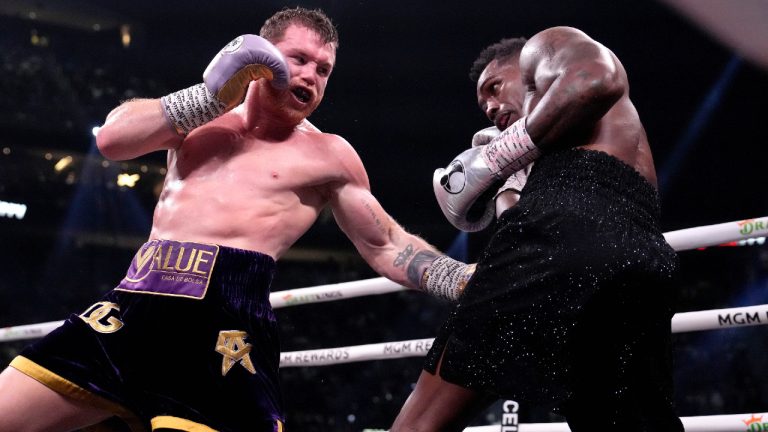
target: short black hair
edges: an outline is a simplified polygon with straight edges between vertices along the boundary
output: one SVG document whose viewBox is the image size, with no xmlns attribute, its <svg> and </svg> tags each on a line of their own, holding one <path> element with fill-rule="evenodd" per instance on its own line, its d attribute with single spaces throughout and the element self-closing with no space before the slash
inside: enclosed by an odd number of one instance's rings
<svg viewBox="0 0 768 432">
<path fill-rule="evenodd" d="M 520 36 L 519 38 L 505 38 L 495 43 L 488 46 L 482 50 L 470 68 L 469 77 L 472 82 L 477 82 L 483 70 L 494 60 L 504 61 L 511 58 L 518 56 L 523 47 L 528 40 Z"/>
</svg>

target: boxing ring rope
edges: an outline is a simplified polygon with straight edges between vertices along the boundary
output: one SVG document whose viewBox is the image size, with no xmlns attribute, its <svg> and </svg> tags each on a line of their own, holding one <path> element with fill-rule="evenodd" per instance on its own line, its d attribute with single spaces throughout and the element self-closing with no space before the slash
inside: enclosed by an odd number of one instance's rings
<svg viewBox="0 0 768 432">
<path fill-rule="evenodd" d="M 288 352 L 282 353 L 281 367 L 302 366 L 317 366 L 329 364 L 417 356 L 421 354 L 423 349 L 417 348 L 428 342 L 431 346 L 432 338 L 392 342 L 315 350 Z M 677 333 L 751 326 L 768 324 L 768 304 L 743 307 L 718 309 L 678 313 L 673 316 L 671 324 L 672 333 Z M 0 342 L 38 338 L 45 335 L 62 324 L 63 320 L 36 324 L 7 327 L 0 329 Z M 309 363 L 293 364 L 291 356 L 305 358 L 309 355 L 317 357 L 324 353 L 338 350 L 347 350 L 343 356 L 345 361 L 323 361 Z M 322 301 L 326 301 L 321 294 L 328 291 L 319 292 L 313 287 L 313 296 L 320 295 Z M 333 287 L 338 290 L 334 285 L 321 286 L 326 289 Z M 286 291 L 271 294 L 271 300 L 277 295 Z M 291 306 L 299 303 L 285 304 L 279 307 Z M 306 289 L 296 289 L 291 291 L 300 292 Z M 332 359 L 341 355 L 330 355 Z M 406 354 L 413 348 L 412 355 Z M 429 348 L 423 351 L 424 356 Z"/>
<path fill-rule="evenodd" d="M 434 338 L 428 338 L 371 344 L 331 348 L 288 352 L 281 353 L 280 367 L 297 367 L 329 365 L 362 361 L 425 356 L 431 347 Z M 754 306 L 680 313 L 674 315 L 672 319 L 672 333 L 678 333 L 768 324 L 768 304 Z"/>
<path fill-rule="evenodd" d="M 755 243 L 763 244 L 768 233 L 768 216 L 685 229 L 664 233 L 665 238 L 675 251 L 681 251 L 705 248 L 713 246 L 743 246 Z M 383 277 L 364 280 L 331 284 L 275 292 L 270 295 L 270 302 L 275 309 L 284 307 L 340 300 L 364 296 L 390 293 L 410 290 Z M 0 342 L 38 338 L 43 336 L 62 324 L 63 320 L 35 324 L 0 328 Z M 678 314 L 673 319 L 673 332 L 676 318 L 681 315 L 686 318 L 678 318 L 682 326 L 692 326 L 682 331 L 691 331 L 721 328 L 722 325 L 711 326 L 711 317 L 718 311 L 703 311 Z M 758 316 L 760 322 L 752 322 L 751 324 L 764 324 L 768 317 L 764 313 Z M 748 313 L 750 308 L 742 308 L 744 313 Z M 733 313 L 740 313 L 734 309 L 727 309 Z M 697 325 L 706 325 L 702 328 L 696 328 Z"/>
<path fill-rule="evenodd" d="M 763 417 L 768 419 L 768 413 L 746 413 L 738 414 L 703 416 L 681 417 L 685 432 L 752 432 L 765 431 L 768 426 L 768 422 L 762 422 Z M 499 425 L 491 425 L 465 428 L 464 432 L 502 432 L 506 431 L 525 432 L 571 432 L 566 423 L 525 423 L 509 429 L 504 429 Z M 368 431 L 374 432 L 370 428 Z"/>
<path fill-rule="evenodd" d="M 764 237 L 768 234 L 768 217 L 755 218 L 685 229 L 664 233 L 665 238 L 676 252 L 713 246 L 733 246 L 750 244 L 747 240 L 754 239 L 761 244 L 765 241 Z"/>
<path fill-rule="evenodd" d="M 286 352 L 281 353 L 280 367 L 308 367 L 374 360 L 426 356 L 434 339 L 419 339 L 333 348 Z M 754 244 L 763 244 L 768 233 L 768 217 L 755 218 L 685 229 L 664 233 L 665 238 L 675 251 L 701 249 L 713 246 L 742 246 Z M 270 297 L 273 308 L 277 308 L 341 300 L 357 297 L 410 290 L 385 278 L 381 277 L 364 280 L 273 292 Z M 768 324 L 768 304 L 745 307 L 676 313 L 671 322 L 672 333 L 678 333 Z M 681 419 L 687 432 L 740 432 L 756 430 L 768 430 L 768 422 L 761 421 L 768 413 L 755 414 L 739 414 L 686 417 Z M 63 320 L 35 324 L 0 328 L 0 342 L 37 338 L 41 337 L 61 325 Z M 479 432 L 503 430 L 525 432 L 551 432 L 570 431 L 566 423 L 533 423 L 516 425 L 514 429 L 501 429 L 500 425 L 469 427 L 466 431 Z"/>
</svg>

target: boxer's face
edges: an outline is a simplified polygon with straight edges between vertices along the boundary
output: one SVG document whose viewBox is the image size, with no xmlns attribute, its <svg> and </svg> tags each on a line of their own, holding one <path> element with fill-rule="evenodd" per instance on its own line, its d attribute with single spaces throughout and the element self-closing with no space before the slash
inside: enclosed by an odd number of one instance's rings
<svg viewBox="0 0 768 432">
<path fill-rule="evenodd" d="M 291 74 L 289 92 L 270 91 L 271 95 L 277 102 L 281 109 L 300 120 L 309 116 L 322 101 L 327 83 L 334 66 L 336 52 L 335 45 L 330 43 L 323 43 L 315 32 L 303 26 L 291 25 L 286 29 L 283 39 L 274 44 L 283 54 L 287 62 Z"/>
<path fill-rule="evenodd" d="M 525 94 L 525 88 L 522 82 L 517 56 L 501 63 L 497 60 L 491 61 L 483 71 L 478 80 L 477 89 L 477 97 L 480 108 L 495 125 L 500 130 L 504 130 L 523 115 L 523 105 Z"/>
</svg>

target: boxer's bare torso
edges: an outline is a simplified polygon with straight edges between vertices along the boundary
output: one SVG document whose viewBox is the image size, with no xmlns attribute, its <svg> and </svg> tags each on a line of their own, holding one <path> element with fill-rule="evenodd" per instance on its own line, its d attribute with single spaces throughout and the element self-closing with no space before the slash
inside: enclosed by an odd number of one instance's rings
<svg viewBox="0 0 768 432">
<path fill-rule="evenodd" d="M 349 144 L 338 136 L 319 132 L 303 123 L 279 139 L 261 136 L 259 129 L 245 130 L 240 112 L 236 110 L 191 133 L 179 148 L 168 151 L 168 171 L 164 187 L 154 213 L 152 238 L 179 239 L 224 245 L 263 252 L 277 259 L 314 223 L 322 209 L 341 186 L 368 189 L 368 181 L 359 158 Z"/>
</svg>

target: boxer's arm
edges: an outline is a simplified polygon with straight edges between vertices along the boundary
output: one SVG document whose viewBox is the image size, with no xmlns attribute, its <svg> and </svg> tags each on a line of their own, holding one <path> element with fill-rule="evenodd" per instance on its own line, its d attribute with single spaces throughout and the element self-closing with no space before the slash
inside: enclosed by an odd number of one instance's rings
<svg viewBox="0 0 768 432">
<path fill-rule="evenodd" d="M 289 81 L 289 70 L 284 58 L 278 49 L 267 40 L 255 35 L 242 35 L 225 46 L 210 62 L 203 74 L 204 82 L 156 99 L 136 99 L 123 103 L 111 112 L 97 134 L 97 145 L 102 154 L 109 159 L 120 160 L 131 159 L 154 151 L 178 148 L 186 134 L 230 110 L 242 102 L 251 81 L 263 78 L 268 79 L 275 88 L 287 88 Z"/>
<path fill-rule="evenodd" d="M 525 110 L 528 114 L 526 124 L 527 132 L 538 147 L 544 150 L 559 142 L 563 135 L 576 129 L 588 131 L 627 91 L 627 78 L 623 68 L 613 53 L 578 29 L 567 27 L 554 27 L 538 33 L 527 42 L 520 55 L 520 63 L 523 82 L 528 88 L 528 95 L 525 102 Z"/>
<path fill-rule="evenodd" d="M 516 205 L 520 198 L 520 194 L 527 181 L 527 177 L 530 172 L 533 162 L 523 169 L 510 175 L 502 186 L 497 191 L 494 197 L 495 209 L 495 213 L 497 218 L 506 210 Z M 495 126 L 490 126 L 478 131 L 473 135 L 472 142 L 472 147 L 480 147 L 488 144 L 502 132 Z"/>
<path fill-rule="evenodd" d="M 135 99 L 123 103 L 109 113 L 104 124 L 99 130 L 96 137 L 96 144 L 103 156 L 112 160 L 123 160 L 132 159 L 154 151 L 178 148 L 183 139 L 168 124 L 159 99 Z"/>
<path fill-rule="evenodd" d="M 418 288 L 419 275 L 408 275 L 409 265 L 415 256 L 422 252 L 427 252 L 434 256 L 440 255 L 438 251 L 424 240 L 408 233 L 387 213 L 365 185 L 348 182 L 338 187 L 334 192 L 331 205 L 335 218 L 339 226 L 352 242 L 361 255 L 376 272 L 398 283 L 411 288 Z"/>
<path fill-rule="evenodd" d="M 447 257 L 422 238 L 409 233 L 386 212 L 370 191 L 367 175 L 355 152 L 351 151 L 346 158 L 345 164 L 349 177 L 334 184 L 331 189 L 330 204 L 337 223 L 369 265 L 378 273 L 395 282 L 410 288 L 425 290 L 431 294 L 448 299 L 456 299 L 474 270 L 474 266 L 470 266 Z"/>
<path fill-rule="evenodd" d="M 364 187 L 348 184 L 338 190 L 332 206 L 337 223 L 353 243 L 362 256 L 376 272 L 393 281 L 410 288 L 419 289 L 438 297 L 450 300 L 456 300 L 474 272 L 474 265 L 469 265 L 452 259 L 441 253 L 423 239 L 409 233 L 387 214 L 373 195 Z"/>
</svg>

